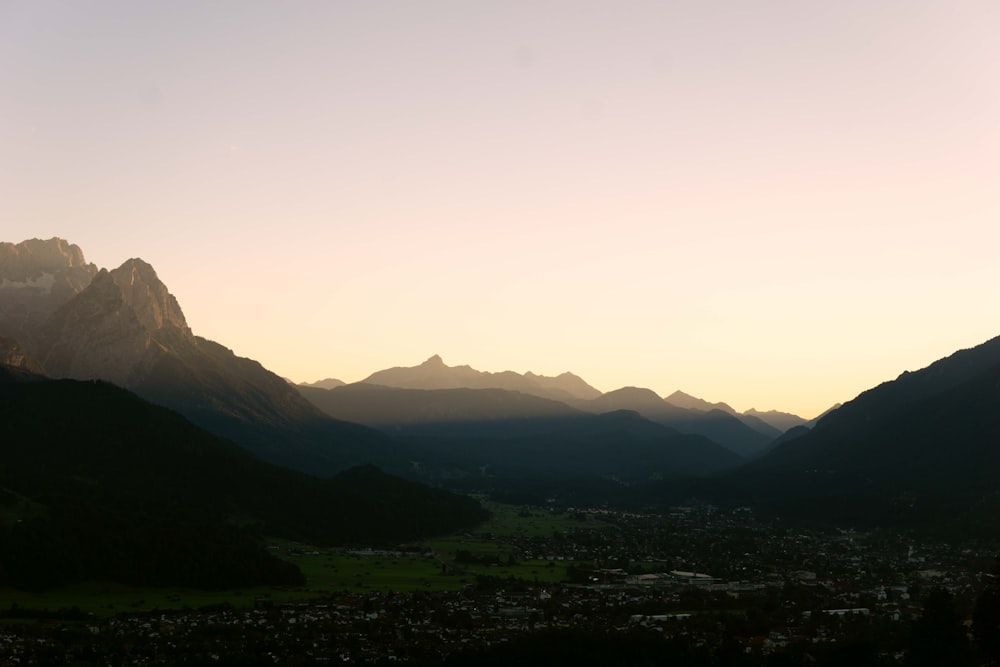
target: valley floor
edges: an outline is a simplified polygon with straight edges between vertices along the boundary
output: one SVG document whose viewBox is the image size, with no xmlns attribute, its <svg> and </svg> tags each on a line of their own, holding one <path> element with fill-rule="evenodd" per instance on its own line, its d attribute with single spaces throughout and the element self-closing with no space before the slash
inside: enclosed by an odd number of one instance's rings
<svg viewBox="0 0 1000 667">
<path fill-rule="evenodd" d="M 197 598 L 175 598 L 175 610 L 151 597 L 142 605 L 108 610 L 107 603 L 43 613 L 21 593 L 0 616 L 0 664 L 322 664 L 331 662 L 441 664 L 542 661 L 605 665 L 610 650 L 622 664 L 671 655 L 671 664 L 711 665 L 830 664 L 902 664 L 940 646 L 971 661 L 977 650 L 968 621 L 990 578 L 998 545 L 980 542 L 958 544 L 928 543 L 904 534 L 801 530 L 759 520 L 746 510 L 724 512 L 709 506 L 677 507 L 665 515 L 581 508 L 558 511 L 493 505 L 494 519 L 476 531 L 389 551 L 319 549 L 279 542 L 273 548 L 300 565 L 310 582 L 307 590 L 236 591 L 195 608 Z M 929 646 L 920 639 L 941 634 Z"/>
</svg>

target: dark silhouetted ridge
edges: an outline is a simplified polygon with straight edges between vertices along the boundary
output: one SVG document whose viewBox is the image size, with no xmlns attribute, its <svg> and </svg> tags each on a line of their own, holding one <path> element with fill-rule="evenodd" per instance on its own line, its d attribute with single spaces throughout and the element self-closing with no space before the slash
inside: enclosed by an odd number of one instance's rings
<svg viewBox="0 0 1000 667">
<path fill-rule="evenodd" d="M 294 568 L 267 555 L 261 548 L 260 535 L 280 536 L 322 544 L 392 544 L 475 525 L 483 515 L 474 501 L 388 476 L 371 467 L 326 481 L 262 462 L 235 445 L 199 429 L 175 412 L 155 406 L 124 390 L 104 382 L 50 381 L 4 366 L 0 370 L 0 417 L 5 429 L 0 451 L 0 495 L 10 504 L 0 516 L 17 516 L 22 520 L 0 527 L 0 570 L 14 586 L 40 587 L 91 578 L 155 585 L 186 585 L 209 588 L 302 581 Z"/>
</svg>

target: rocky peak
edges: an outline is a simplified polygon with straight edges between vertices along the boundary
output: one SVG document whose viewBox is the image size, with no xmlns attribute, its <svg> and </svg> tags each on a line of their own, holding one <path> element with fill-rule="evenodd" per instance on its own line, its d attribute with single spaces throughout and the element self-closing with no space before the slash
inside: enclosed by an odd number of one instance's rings
<svg viewBox="0 0 1000 667">
<path fill-rule="evenodd" d="M 158 277 L 153 267 L 141 259 L 135 258 L 126 261 L 119 267 L 110 272 L 110 276 L 121 291 L 125 302 L 132 308 L 140 322 L 151 332 L 166 327 L 174 327 L 190 332 L 182 311 L 176 299 Z"/>
<path fill-rule="evenodd" d="M 6 242 L 0 243 L 0 274 L 5 281 L 22 282 L 41 277 L 44 274 L 57 274 L 68 270 L 87 266 L 82 251 L 79 247 L 60 238 L 53 238 L 48 240 L 32 239 L 16 244 Z"/>
<path fill-rule="evenodd" d="M 445 364 L 442 359 L 440 355 L 435 354 L 426 360 L 421 366 L 429 368 L 444 368 Z"/>
<path fill-rule="evenodd" d="M 33 239 L 18 243 L 0 242 L 0 335 L 12 336 L 34 354 L 39 328 L 51 314 L 87 287 L 98 270 L 95 265 L 86 263 L 79 247 L 57 238 L 47 240 Z"/>
</svg>

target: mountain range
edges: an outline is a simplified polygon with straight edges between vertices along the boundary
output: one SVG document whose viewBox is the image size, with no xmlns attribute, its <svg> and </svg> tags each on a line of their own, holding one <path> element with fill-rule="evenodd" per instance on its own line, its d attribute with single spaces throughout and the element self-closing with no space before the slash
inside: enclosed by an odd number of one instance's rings
<svg viewBox="0 0 1000 667">
<path fill-rule="evenodd" d="M 596 396 L 559 401 L 498 389 L 430 389 L 436 374 L 450 371 L 436 355 L 418 367 L 374 374 L 363 382 L 325 390 L 300 388 L 309 399 L 328 412 L 396 433 L 418 446 L 454 455 L 475 453 L 488 469 L 565 475 L 603 473 L 620 477 L 654 479 L 667 469 L 675 475 L 716 475 L 711 481 L 647 488 L 642 501 L 700 495 L 717 502 L 754 505 L 790 517 L 843 524 L 901 526 L 954 526 L 955 531 L 980 533 L 1000 530 L 1000 430 L 1000 341 L 999 337 L 876 387 L 810 421 L 785 413 L 751 410 L 741 415 L 725 404 L 713 404 L 677 391 L 665 399 L 648 389 L 627 387 Z M 689 459 L 669 450 L 682 434 L 703 436 Z M 748 418 L 763 420 L 779 434 L 775 439 L 751 427 Z M 743 460 L 726 460 L 710 449 L 719 442 Z M 406 382 L 408 389 L 373 386 L 370 379 Z M 613 444 L 620 457 L 602 456 Z M 651 441 L 657 442 L 656 449 L 642 449 Z M 659 459 L 642 458 L 654 450 Z"/>
<path fill-rule="evenodd" d="M 298 385 L 304 396 L 329 415 L 394 432 L 422 423 L 421 431 L 426 434 L 438 427 L 453 432 L 459 422 L 468 430 L 476 420 L 483 422 L 481 430 L 502 430 L 514 422 L 524 427 L 529 419 L 539 426 L 538 418 L 566 417 L 583 413 L 595 414 L 623 410 L 635 412 L 647 419 L 684 434 L 700 435 L 747 459 L 760 455 L 784 432 L 769 423 L 764 418 L 774 418 L 777 423 L 806 424 L 804 419 L 782 413 L 740 414 L 724 403 L 713 404 L 678 391 L 665 400 L 649 389 L 627 387 L 603 394 L 572 373 L 551 377 L 511 372 L 491 373 L 478 371 L 468 366 L 447 366 L 438 354 L 416 366 L 392 368 L 374 373 L 358 383 L 321 388 L 314 385 Z M 372 387 L 411 391 L 404 396 L 386 391 L 373 391 Z M 491 390 L 491 394 L 472 394 L 468 390 Z M 453 394 L 420 394 L 420 392 L 449 391 Z"/>
<path fill-rule="evenodd" d="M 774 411 L 737 412 L 726 403 L 711 403 L 678 391 L 664 398 L 649 389 L 628 386 L 604 394 L 569 372 L 552 378 L 529 373 L 484 373 L 467 366 L 448 367 L 437 354 L 418 366 L 379 370 L 361 382 L 346 385 L 332 379 L 298 387 L 219 344 L 194 335 L 177 302 L 149 264 L 134 258 L 109 271 L 85 262 L 81 249 L 60 239 L 0 244 L 0 361 L 19 387 L 40 372 L 52 377 L 112 382 L 273 463 L 327 477 L 364 462 L 423 479 L 541 480 L 579 476 L 645 486 L 664 503 L 675 492 L 767 508 L 785 515 L 824 517 L 835 521 L 908 525 L 958 516 L 966 527 L 997 529 L 1000 425 L 1000 338 L 878 386 L 813 420 Z M 706 475 L 713 479 L 678 483 L 680 477 Z"/>
<path fill-rule="evenodd" d="M 0 243 L 0 336 L 16 341 L 35 367 L 53 378 L 102 379 L 131 390 L 154 403 L 174 409 L 206 429 L 237 442 L 263 459 L 313 474 L 328 475 L 362 463 L 378 463 L 389 469 L 403 466 L 400 446 L 373 429 L 332 419 L 304 400 L 297 390 L 253 360 L 239 357 L 226 347 L 193 334 L 178 303 L 150 265 L 140 259 L 130 259 L 111 271 L 86 263 L 80 248 L 61 239 L 34 240 L 18 244 Z"/>
<path fill-rule="evenodd" d="M 263 460 L 324 477 L 356 465 L 373 463 L 390 472 L 425 480 L 486 476 L 577 474 L 642 479 L 718 473 L 763 453 L 780 432 L 757 417 L 739 415 L 726 404 L 712 404 L 676 391 L 668 402 L 649 390 L 630 388 L 602 393 L 571 372 L 552 377 L 530 373 L 485 373 L 466 366 L 448 367 L 437 354 L 416 367 L 386 369 L 350 386 L 332 379 L 296 388 L 252 360 L 238 357 L 222 345 L 193 334 L 179 303 L 149 264 L 135 257 L 108 271 L 86 262 L 81 248 L 60 239 L 0 244 L 0 349 L 7 360 L 55 378 L 100 379 L 119 385 L 156 404 L 171 408 L 210 432 L 232 440 Z"/>
<path fill-rule="evenodd" d="M 482 389 L 503 389 L 560 401 L 587 400 L 599 397 L 601 393 L 574 374 L 567 372 L 555 377 L 542 376 L 529 372 L 523 375 L 512 371 L 494 373 L 478 371 L 466 365 L 450 367 L 445 364 L 439 355 L 434 355 L 418 366 L 412 367 L 397 367 L 376 372 L 364 379 L 362 383 L 409 389 L 454 389 L 459 388 Z"/>
</svg>

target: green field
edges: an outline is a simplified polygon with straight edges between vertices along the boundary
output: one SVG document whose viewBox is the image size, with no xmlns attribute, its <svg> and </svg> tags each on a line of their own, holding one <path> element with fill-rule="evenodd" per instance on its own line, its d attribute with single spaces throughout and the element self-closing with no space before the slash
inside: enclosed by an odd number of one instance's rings
<svg viewBox="0 0 1000 667">
<path fill-rule="evenodd" d="M 605 526 L 601 522 L 535 508 L 526 508 L 483 502 L 493 516 L 473 531 L 407 545 L 403 551 L 381 552 L 321 548 L 280 540 L 270 540 L 270 547 L 274 553 L 295 563 L 307 578 L 307 586 L 289 588 L 259 587 L 236 590 L 210 591 L 174 588 L 138 588 L 110 583 L 89 583 L 41 592 L 30 592 L 0 589 L 0 610 L 10 609 L 12 605 L 35 610 L 55 610 L 76 608 L 101 616 L 136 610 L 197 608 L 209 605 L 230 604 L 238 608 L 252 607 L 259 600 L 282 602 L 315 599 L 339 592 L 389 592 L 460 590 L 475 583 L 478 575 L 543 584 L 565 581 L 567 561 L 518 560 L 512 542 L 521 537 L 536 537 L 583 528 L 600 530 Z M 454 556 L 464 550 L 477 561 L 497 560 L 498 565 L 479 562 L 457 563 Z"/>
</svg>

